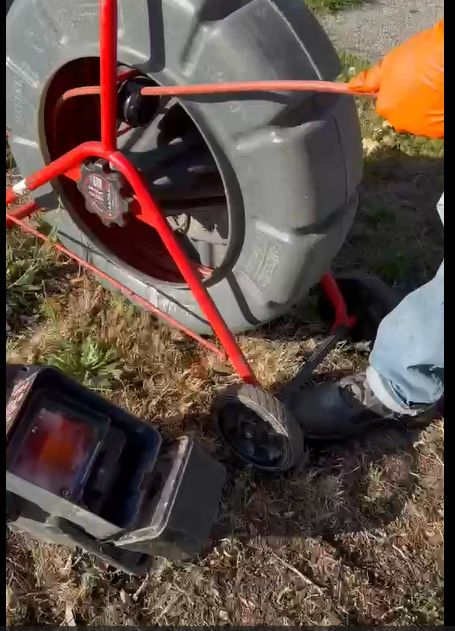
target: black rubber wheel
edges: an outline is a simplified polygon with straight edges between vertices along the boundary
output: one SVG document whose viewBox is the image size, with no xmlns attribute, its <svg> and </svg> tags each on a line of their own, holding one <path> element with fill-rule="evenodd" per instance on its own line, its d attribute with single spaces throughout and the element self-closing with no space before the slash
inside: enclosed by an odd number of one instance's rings
<svg viewBox="0 0 455 631">
<path fill-rule="evenodd" d="M 140 170 L 166 212 L 170 224 L 203 274 L 209 292 L 232 331 L 250 330 L 289 311 L 317 283 L 344 242 L 357 208 L 357 191 L 362 171 L 361 135 L 354 100 L 346 96 L 299 93 L 281 93 L 163 100 L 151 124 L 122 133 L 118 145 Z M 168 85 L 246 80 L 289 79 L 335 79 L 340 71 L 339 59 L 320 25 L 301 0 L 144 0 L 140 2 L 119 1 L 118 64 L 135 69 L 151 83 Z M 98 2 L 78 0 L 39 1 L 15 0 L 8 7 L 6 31 L 6 122 L 11 150 L 21 174 L 27 176 L 80 142 L 99 137 L 99 97 L 71 98 L 55 117 L 55 105 L 67 89 L 99 83 Z M 88 213 L 75 182 L 62 178 L 35 194 L 60 239 L 71 250 L 182 323 L 203 334 L 212 332 L 191 291 L 162 247 L 155 230 L 129 214 L 125 227 L 105 227 L 98 216 Z"/>
<path fill-rule="evenodd" d="M 304 442 L 302 430 L 292 414 L 285 405 L 269 392 L 260 387 L 244 384 L 240 384 L 229 387 L 216 398 L 213 407 L 213 412 L 220 436 L 238 458 L 258 469 L 273 472 L 284 472 L 295 466 L 302 457 Z"/>
</svg>

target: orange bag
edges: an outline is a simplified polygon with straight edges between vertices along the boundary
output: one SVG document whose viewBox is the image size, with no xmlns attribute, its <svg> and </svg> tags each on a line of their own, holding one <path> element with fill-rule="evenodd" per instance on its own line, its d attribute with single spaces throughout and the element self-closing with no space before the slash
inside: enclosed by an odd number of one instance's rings
<svg viewBox="0 0 455 631">
<path fill-rule="evenodd" d="M 377 93 L 376 111 L 392 125 L 397 131 L 435 138 L 444 138 L 444 19 L 431 28 L 412 37 L 402 45 L 392 50 L 373 68 L 363 71 L 349 82 L 349 86 L 357 91 Z"/>
</svg>

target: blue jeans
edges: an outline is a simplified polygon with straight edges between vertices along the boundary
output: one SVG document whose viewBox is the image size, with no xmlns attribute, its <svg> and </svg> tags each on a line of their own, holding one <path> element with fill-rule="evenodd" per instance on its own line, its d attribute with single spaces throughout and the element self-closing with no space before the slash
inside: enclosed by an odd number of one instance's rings
<svg viewBox="0 0 455 631">
<path fill-rule="evenodd" d="M 375 344 L 370 357 L 370 364 L 379 376 L 382 383 L 399 407 L 405 409 L 423 409 L 435 403 L 443 396 L 444 390 L 444 261 L 433 279 L 404 298 L 394 310 L 381 322 Z M 437 208 L 444 222 L 444 195 Z M 387 405 L 377 388 L 370 383 L 375 394 Z"/>
</svg>

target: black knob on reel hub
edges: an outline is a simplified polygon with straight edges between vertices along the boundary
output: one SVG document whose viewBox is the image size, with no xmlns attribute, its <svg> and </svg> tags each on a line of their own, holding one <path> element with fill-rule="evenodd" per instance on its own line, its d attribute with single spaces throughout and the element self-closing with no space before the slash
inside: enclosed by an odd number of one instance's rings
<svg viewBox="0 0 455 631">
<path fill-rule="evenodd" d="M 156 96 L 143 96 L 140 91 L 144 87 L 154 86 L 152 81 L 145 77 L 136 77 L 125 81 L 121 85 L 119 91 L 119 119 L 123 122 L 134 128 L 141 127 L 147 125 L 152 121 L 158 110 L 160 103 L 160 97 Z"/>
</svg>

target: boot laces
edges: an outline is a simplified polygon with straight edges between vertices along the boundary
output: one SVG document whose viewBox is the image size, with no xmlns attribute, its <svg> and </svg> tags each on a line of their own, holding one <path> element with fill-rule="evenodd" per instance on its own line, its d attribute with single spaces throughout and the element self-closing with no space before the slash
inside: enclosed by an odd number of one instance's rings
<svg viewBox="0 0 455 631">
<path fill-rule="evenodd" d="M 369 387 L 365 374 L 366 373 L 360 373 L 341 380 L 339 385 L 341 394 L 347 404 L 351 407 L 360 405 L 365 408 L 373 410 L 381 414 L 385 412 L 385 408 L 380 402 Z"/>
</svg>

